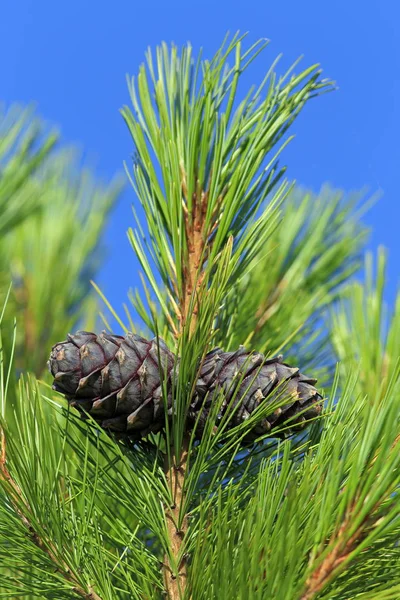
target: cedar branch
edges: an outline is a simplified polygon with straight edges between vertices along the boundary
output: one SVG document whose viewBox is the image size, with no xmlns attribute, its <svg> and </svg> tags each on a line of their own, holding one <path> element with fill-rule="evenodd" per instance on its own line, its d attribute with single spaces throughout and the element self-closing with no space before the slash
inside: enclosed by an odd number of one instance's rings
<svg viewBox="0 0 400 600">
<path fill-rule="evenodd" d="M 323 561 L 313 572 L 306 581 L 305 588 L 300 600 L 313 600 L 330 582 L 338 573 L 349 556 L 364 539 L 368 535 L 368 531 L 380 520 L 380 515 L 373 515 L 379 508 L 382 502 L 383 498 L 381 498 L 371 511 L 372 516 L 367 516 L 354 533 L 349 538 L 345 535 L 354 520 L 354 509 L 358 500 L 354 499 L 348 510 L 346 516 L 337 533 L 330 540 L 328 544 L 329 551 Z M 398 435 L 391 446 L 390 452 L 397 452 L 400 440 L 400 436 Z M 377 450 L 368 467 L 370 469 L 376 461 L 379 455 Z"/>
<path fill-rule="evenodd" d="M 72 585 L 73 591 L 85 600 L 102 600 L 100 596 L 90 586 L 86 590 L 81 584 L 66 562 L 58 556 L 56 548 L 52 542 L 43 540 L 33 526 L 27 515 L 32 512 L 31 508 L 23 496 L 22 491 L 17 483 L 10 473 L 7 466 L 6 441 L 6 437 L 3 428 L 0 427 L 0 439 L 1 443 L 0 464 L 0 479 L 7 483 L 9 499 L 16 513 L 25 527 L 29 537 L 36 547 L 43 551 L 48 556 L 55 566 L 56 570 L 60 573 L 65 580 Z M 23 509 L 19 506 L 23 503 Z"/>
<path fill-rule="evenodd" d="M 197 182 L 196 191 L 193 195 L 192 210 L 187 210 L 187 177 L 182 163 L 181 166 L 182 209 L 187 247 L 184 260 L 182 289 L 178 299 L 180 304 L 176 306 L 178 318 L 180 322 L 180 335 L 189 321 L 190 335 L 194 332 L 198 316 L 200 297 L 199 293 L 204 278 L 203 267 L 210 233 L 205 225 L 209 192 L 201 190 L 200 182 Z M 187 577 L 186 560 L 184 553 L 184 540 L 187 529 L 187 515 L 181 515 L 182 506 L 184 502 L 184 481 L 187 468 L 189 440 L 187 436 L 183 439 L 183 447 L 178 457 L 173 451 L 171 456 L 166 456 L 164 468 L 168 485 L 171 489 L 172 499 L 172 505 L 166 507 L 165 512 L 170 553 L 165 556 L 163 569 L 164 573 L 164 581 L 169 600 L 178 600 L 185 595 Z"/>
<path fill-rule="evenodd" d="M 342 524 L 336 537 L 332 539 L 330 543 L 331 549 L 326 557 L 323 561 L 311 575 L 307 580 L 303 595 L 301 596 L 301 600 L 313 600 L 332 579 L 337 574 L 343 562 L 344 563 L 351 553 L 366 535 L 362 524 L 353 535 L 346 540 L 346 532 L 351 523 L 353 515 L 352 516 L 351 511 L 349 516 Z"/>
</svg>

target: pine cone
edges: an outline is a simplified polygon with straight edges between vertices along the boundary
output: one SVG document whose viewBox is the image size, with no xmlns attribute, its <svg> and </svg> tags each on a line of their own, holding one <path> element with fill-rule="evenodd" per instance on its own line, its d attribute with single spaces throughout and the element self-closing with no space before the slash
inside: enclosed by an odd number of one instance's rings
<svg viewBox="0 0 400 600">
<path fill-rule="evenodd" d="M 250 442 L 262 435 L 270 433 L 271 437 L 281 437 L 303 428 L 307 420 L 317 417 L 322 411 L 322 397 L 313 385 L 318 381 L 301 374 L 298 368 L 293 368 L 282 362 L 282 356 L 269 359 L 259 353 L 248 353 L 243 346 L 235 352 L 225 352 L 218 348 L 208 353 L 203 363 L 196 386 L 196 393 L 188 417 L 189 422 L 196 422 L 200 434 L 204 428 L 209 414 L 212 410 L 214 401 L 220 402 L 220 410 L 217 420 L 221 420 L 228 409 L 232 414 L 229 420 L 229 428 L 236 426 L 250 417 L 253 412 L 264 400 L 269 405 L 280 405 L 264 418 L 257 422 L 244 438 L 244 442 Z M 282 435 L 276 430 L 286 427 Z M 283 406 L 281 400 L 288 400 Z"/>
<path fill-rule="evenodd" d="M 139 438 L 162 429 L 165 425 L 165 401 L 163 397 L 163 384 L 167 392 L 168 415 L 172 416 L 173 406 L 171 388 L 180 363 L 162 341 L 154 339 L 149 341 L 135 334 L 129 333 L 124 337 L 103 333 L 99 335 L 82 331 L 68 336 L 68 340 L 53 346 L 49 362 L 49 369 L 54 377 L 53 388 L 66 396 L 70 404 L 83 413 L 88 412 L 103 428 L 117 433 Z M 215 425 L 217 426 L 228 410 L 232 413 L 228 421 L 228 429 L 245 421 L 264 400 L 270 405 L 280 398 L 288 399 L 287 403 L 256 423 L 245 439 L 251 441 L 268 433 L 274 438 L 274 431 L 288 423 L 292 429 L 302 428 L 307 420 L 317 416 L 321 410 L 321 398 L 314 386 L 317 380 L 304 377 L 299 370 L 282 363 L 281 357 L 269 359 L 258 353 L 250 354 L 242 347 L 237 352 L 224 352 L 218 348 L 207 354 L 202 364 L 189 409 L 187 423 L 189 428 L 196 426 L 196 436 L 200 438 L 215 401 L 220 403 Z"/>
<path fill-rule="evenodd" d="M 53 388 L 66 396 L 70 404 L 82 412 L 86 411 L 104 428 L 116 432 L 129 434 L 140 437 L 151 431 L 157 431 L 165 425 L 164 407 L 159 362 L 160 357 L 163 372 L 169 381 L 174 362 L 174 356 L 160 340 L 158 345 L 156 340 L 148 341 L 137 335 L 128 333 L 125 337 L 103 333 L 99 335 L 81 330 L 74 335 L 68 334 L 68 340 L 55 345 L 52 350 L 48 364 L 54 379 Z M 167 383 L 169 391 L 172 386 Z"/>
</svg>

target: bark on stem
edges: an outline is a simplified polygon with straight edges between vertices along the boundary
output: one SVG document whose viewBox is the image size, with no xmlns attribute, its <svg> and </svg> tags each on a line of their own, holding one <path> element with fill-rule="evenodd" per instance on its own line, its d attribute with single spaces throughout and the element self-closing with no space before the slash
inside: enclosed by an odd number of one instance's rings
<svg viewBox="0 0 400 600">
<path fill-rule="evenodd" d="M 182 450 L 178 463 L 175 456 L 165 457 L 165 472 L 168 485 L 171 491 L 172 501 L 171 505 L 166 507 L 165 511 L 170 552 L 164 556 L 164 581 L 169 600 L 179 600 L 184 597 L 187 579 L 186 558 L 183 551 L 184 547 L 184 538 L 187 531 L 187 517 L 185 514 L 180 521 L 181 508 L 184 498 L 184 481 L 188 460 L 188 450 L 189 440 L 187 436 L 183 440 Z"/>
<path fill-rule="evenodd" d="M 371 511 L 372 516 L 367 516 L 364 520 L 352 535 L 347 538 L 346 534 L 355 518 L 354 511 L 357 498 L 355 498 L 349 509 L 346 517 L 340 527 L 337 534 L 330 539 L 329 546 L 330 550 L 322 562 L 307 579 L 301 600 L 314 600 L 318 595 L 334 578 L 339 573 L 349 556 L 364 539 L 370 529 L 380 518 L 373 515 L 381 506 L 382 498 L 378 501 Z M 395 452 L 400 438 L 397 436 L 392 446 Z M 377 458 L 377 453 L 370 464 L 371 467 Z"/>
<path fill-rule="evenodd" d="M 185 170 L 181 164 L 182 205 L 187 247 L 187 252 L 183 267 L 183 284 L 178 298 L 177 309 L 177 316 L 180 322 L 180 332 L 181 336 L 185 327 L 189 325 L 189 336 L 194 333 L 198 317 L 199 301 L 199 291 L 201 287 L 204 275 L 202 270 L 205 257 L 206 242 L 208 235 L 205 229 L 205 222 L 208 200 L 208 191 L 202 191 L 198 181 L 196 191 L 193 195 L 191 211 L 188 212 L 186 201 L 188 195 Z M 164 557 L 163 576 L 169 600 L 181 600 L 185 594 L 187 578 L 187 571 L 186 558 L 184 550 L 185 536 L 187 532 L 187 515 L 181 513 L 184 500 L 184 483 L 188 462 L 189 435 L 184 435 L 182 442 L 182 448 L 178 456 L 173 452 L 165 457 L 165 463 L 164 467 L 167 483 L 171 491 L 172 504 L 165 509 L 169 546 L 169 553 Z"/>
<path fill-rule="evenodd" d="M 340 528 L 337 540 L 335 540 L 331 551 L 322 563 L 306 581 L 306 588 L 300 600 L 313 600 L 332 579 L 336 575 L 338 570 L 363 537 L 363 530 L 360 526 L 353 535 L 346 541 L 341 543 L 341 540 L 349 526 L 347 519 Z"/>
<path fill-rule="evenodd" d="M 196 198 L 191 218 L 185 217 L 185 224 L 188 252 L 187 261 L 184 267 L 183 280 L 183 292 L 179 302 L 180 306 L 180 310 L 181 330 L 190 318 L 190 333 L 193 333 L 198 315 L 198 293 L 203 279 L 202 266 L 204 259 L 205 243 L 206 235 L 204 231 L 204 221 L 208 195 L 202 194 L 200 202 Z"/>
</svg>

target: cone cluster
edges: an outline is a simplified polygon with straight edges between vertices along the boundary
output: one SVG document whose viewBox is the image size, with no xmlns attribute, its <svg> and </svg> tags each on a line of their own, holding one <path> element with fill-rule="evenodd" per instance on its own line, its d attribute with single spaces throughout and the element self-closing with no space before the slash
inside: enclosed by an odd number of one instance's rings
<svg viewBox="0 0 400 600">
<path fill-rule="evenodd" d="M 138 439 L 166 427 L 166 413 L 170 419 L 173 413 L 173 385 L 179 369 L 179 360 L 160 339 L 147 340 L 138 335 L 129 333 L 125 337 L 104 333 L 98 334 L 80 331 L 73 335 L 69 334 L 66 340 L 53 346 L 48 365 L 54 379 L 53 388 L 66 396 L 70 404 L 82 413 L 91 415 L 104 429 Z M 282 357 L 267 359 L 261 354 L 248 352 L 242 346 L 235 352 L 226 352 L 217 348 L 207 354 L 201 365 L 187 417 L 187 427 L 194 430 L 199 439 L 211 417 L 216 428 L 222 422 L 228 431 L 249 418 L 262 403 L 264 418 L 256 419 L 245 440 L 252 441 L 264 434 L 281 435 L 278 430 L 285 428 L 286 433 L 301 428 L 320 413 L 322 398 L 314 386 L 317 380 L 302 375 L 299 370 L 282 362 Z"/>
</svg>

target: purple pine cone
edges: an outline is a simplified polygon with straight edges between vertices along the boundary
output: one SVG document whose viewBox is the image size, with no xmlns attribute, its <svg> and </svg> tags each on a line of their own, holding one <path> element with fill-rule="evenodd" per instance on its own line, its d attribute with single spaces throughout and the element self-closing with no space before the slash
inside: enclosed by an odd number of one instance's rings
<svg viewBox="0 0 400 600">
<path fill-rule="evenodd" d="M 167 392 L 167 403 L 168 415 L 172 416 L 173 406 L 171 388 L 179 366 L 174 355 L 162 341 L 154 339 L 149 341 L 135 334 L 128 333 L 125 337 L 104 333 L 98 334 L 80 331 L 54 346 L 48 364 L 54 379 L 53 388 L 66 396 L 71 406 L 88 413 L 105 429 L 136 438 L 161 430 L 165 425 L 165 401 L 163 397 L 163 384 Z M 200 438 L 215 403 L 220 402 L 215 427 L 229 410 L 228 428 L 232 428 L 247 419 L 261 403 L 276 404 L 278 398 L 288 399 L 286 403 L 255 423 L 245 439 L 250 442 L 262 435 L 269 434 L 274 437 L 274 431 L 288 423 L 291 429 L 295 430 L 304 426 L 308 420 L 320 415 L 322 398 L 314 386 L 316 380 L 304 376 L 298 370 L 283 363 L 281 357 L 269 359 L 258 353 L 249 354 L 242 346 L 237 352 L 225 352 L 217 348 L 207 354 L 203 362 L 188 413 L 187 426 L 192 429 L 196 423 L 196 436 Z"/>
</svg>

